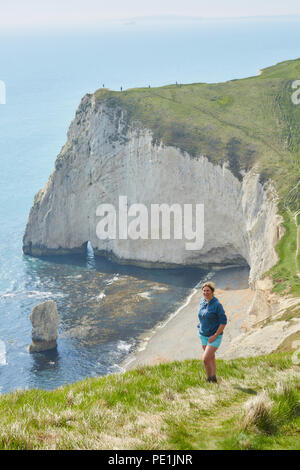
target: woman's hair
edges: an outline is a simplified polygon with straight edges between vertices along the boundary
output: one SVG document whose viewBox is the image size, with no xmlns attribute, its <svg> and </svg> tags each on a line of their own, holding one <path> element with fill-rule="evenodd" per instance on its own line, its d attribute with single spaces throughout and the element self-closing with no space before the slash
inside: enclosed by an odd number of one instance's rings
<svg viewBox="0 0 300 470">
<path fill-rule="evenodd" d="M 212 291 L 214 295 L 215 286 L 213 282 L 205 282 L 202 286 L 202 291 L 203 289 L 203 288 L 207 286 L 208 287 L 212 290 Z"/>
</svg>

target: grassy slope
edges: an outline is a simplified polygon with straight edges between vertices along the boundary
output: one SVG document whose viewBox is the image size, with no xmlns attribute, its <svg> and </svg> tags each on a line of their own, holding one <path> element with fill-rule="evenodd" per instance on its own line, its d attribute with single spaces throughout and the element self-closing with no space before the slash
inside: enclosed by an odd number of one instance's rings
<svg viewBox="0 0 300 470">
<path fill-rule="evenodd" d="M 278 353 L 260 357 L 227 361 L 217 360 L 220 384 L 206 384 L 203 366 L 199 360 L 189 360 L 150 367 L 142 367 L 124 374 L 114 374 L 99 378 L 92 378 L 51 391 L 39 390 L 17 391 L 0 397 L 0 449 L 295 449 L 299 448 L 300 416 L 300 366 L 295 364 L 290 353 Z"/>
<path fill-rule="evenodd" d="M 300 105 L 296 106 L 291 101 L 292 90 L 291 85 L 293 81 L 300 78 L 300 59 L 293 61 L 287 61 L 265 69 L 261 75 L 244 79 L 215 84 L 196 83 L 178 86 L 172 85 L 154 88 L 137 88 L 118 93 L 107 89 L 99 89 L 96 93 L 97 100 L 102 101 L 113 107 L 119 105 L 127 110 L 128 123 L 139 122 L 146 127 L 152 129 L 155 141 L 179 147 L 192 155 L 203 154 L 212 162 L 217 163 L 228 161 L 231 170 L 240 180 L 244 171 L 255 165 L 260 173 L 262 182 L 272 177 L 280 198 L 279 211 L 285 219 L 286 233 L 278 250 L 280 261 L 270 272 L 274 281 L 281 279 L 275 288 L 279 293 L 290 290 L 291 294 L 300 295 L 300 286 L 298 272 L 299 260 L 296 256 L 296 228 L 294 216 L 300 205 Z"/>
</svg>

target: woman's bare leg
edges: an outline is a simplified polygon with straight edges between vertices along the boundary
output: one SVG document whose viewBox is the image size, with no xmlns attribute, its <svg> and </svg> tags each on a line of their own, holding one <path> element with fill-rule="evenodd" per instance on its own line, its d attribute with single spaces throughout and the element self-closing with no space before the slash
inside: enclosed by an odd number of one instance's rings
<svg viewBox="0 0 300 470">
<path fill-rule="evenodd" d="M 211 359 L 210 354 L 207 354 L 206 350 L 207 346 L 203 346 L 204 353 L 202 358 L 206 372 L 206 374 L 207 378 L 211 376 L 212 374 L 212 370 Z"/>
<path fill-rule="evenodd" d="M 211 363 L 212 375 L 216 375 L 216 368 L 215 355 L 214 355 L 211 361 Z"/>
<path fill-rule="evenodd" d="M 215 353 L 217 349 L 218 348 L 208 345 L 204 347 L 203 346 L 204 352 L 203 357 L 203 361 L 206 371 L 207 377 L 212 377 L 210 376 L 216 375 Z"/>
</svg>

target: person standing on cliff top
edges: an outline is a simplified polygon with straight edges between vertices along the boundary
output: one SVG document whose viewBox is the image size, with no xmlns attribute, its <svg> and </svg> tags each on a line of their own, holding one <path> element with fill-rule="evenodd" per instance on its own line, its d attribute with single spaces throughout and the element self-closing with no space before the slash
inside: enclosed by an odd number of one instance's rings
<svg viewBox="0 0 300 470">
<path fill-rule="evenodd" d="M 215 285 L 211 282 L 205 282 L 202 286 L 203 297 L 200 302 L 198 313 L 199 322 L 198 326 L 198 332 L 204 352 L 203 357 L 203 361 L 207 376 L 206 381 L 209 382 L 213 382 L 217 383 L 216 372 L 215 352 L 221 343 L 223 335 L 223 331 L 227 323 L 227 318 L 223 306 L 214 295 Z"/>
</svg>

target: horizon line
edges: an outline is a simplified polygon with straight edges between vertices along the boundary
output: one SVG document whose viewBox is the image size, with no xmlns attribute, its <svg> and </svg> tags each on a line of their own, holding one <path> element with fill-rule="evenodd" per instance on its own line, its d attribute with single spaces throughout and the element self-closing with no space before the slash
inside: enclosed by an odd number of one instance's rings
<svg viewBox="0 0 300 470">
<path fill-rule="evenodd" d="M 183 16 L 179 14 L 151 15 L 146 15 L 122 17 L 109 17 L 96 19 L 92 22 L 74 22 L 56 23 L 54 22 L 46 24 L 42 22 L 30 24 L 2 25 L 1 24 L 2 32 L 6 32 L 19 30 L 19 32 L 28 31 L 35 31 L 41 28 L 47 28 L 48 31 L 53 29 L 58 30 L 66 29 L 67 30 L 71 29 L 73 30 L 77 28 L 81 30 L 87 27 L 95 28 L 98 25 L 103 25 L 103 23 L 109 23 L 109 25 L 132 26 L 140 21 L 163 21 L 171 23 L 173 21 L 178 21 L 183 23 L 185 21 L 198 22 L 215 20 L 216 21 L 237 20 L 282 19 L 300 19 L 300 12 L 295 14 L 275 15 L 259 15 L 237 16 L 191 16 L 189 15 Z"/>
</svg>

